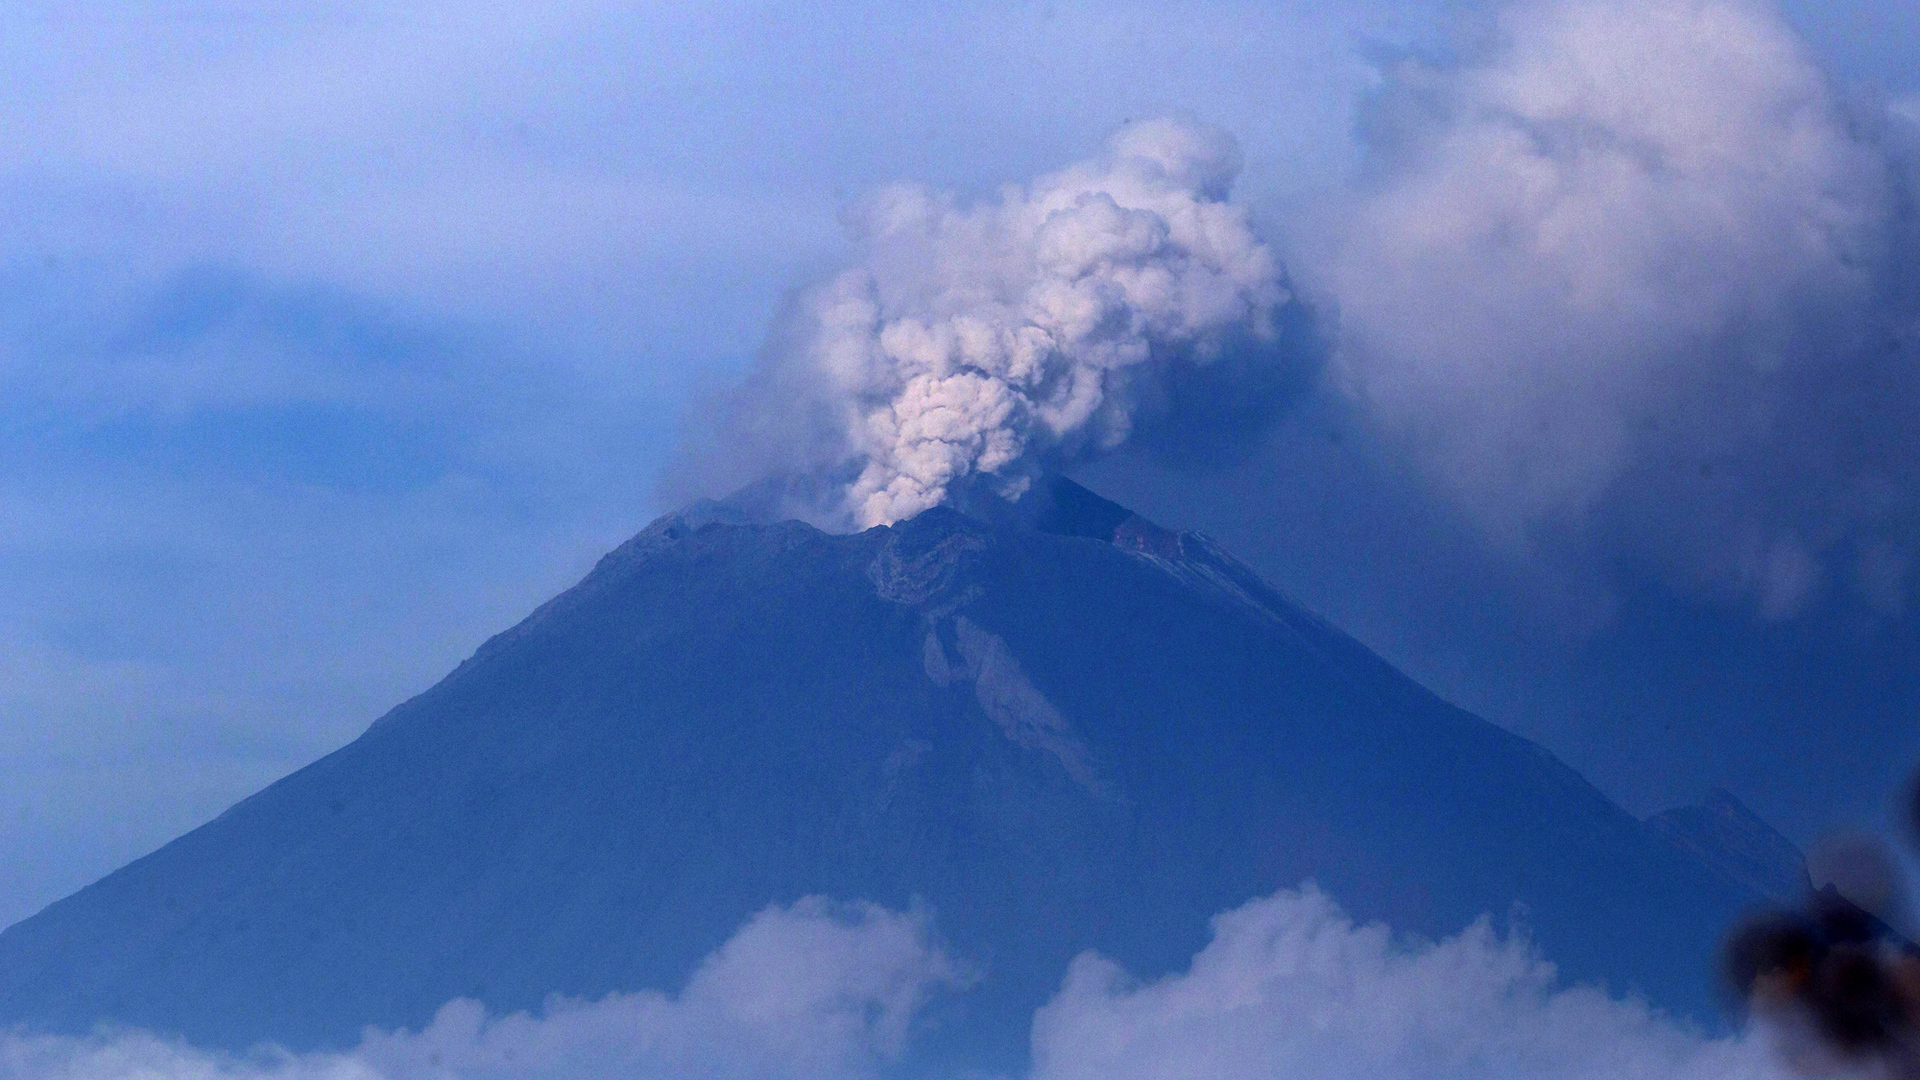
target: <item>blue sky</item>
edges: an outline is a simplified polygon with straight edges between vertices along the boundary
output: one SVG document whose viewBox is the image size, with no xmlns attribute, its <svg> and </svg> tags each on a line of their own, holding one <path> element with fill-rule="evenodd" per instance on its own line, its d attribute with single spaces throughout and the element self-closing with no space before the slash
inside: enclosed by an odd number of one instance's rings
<svg viewBox="0 0 1920 1080">
<path fill-rule="evenodd" d="M 20 4 L 0 21 L 0 616 L 0 866 L 0 923 L 22 917 L 339 744 L 583 572 L 598 555 L 668 507 L 659 480 L 704 407 L 752 365 L 783 295 L 854 257 L 840 225 L 844 208 L 877 185 L 908 179 L 975 198 L 1087 157 L 1124 121 L 1173 113 L 1225 127 L 1246 155 L 1235 196 L 1284 260 L 1321 284 L 1338 278 L 1324 240 L 1384 152 L 1375 108 L 1409 56 L 1442 73 L 1484 33 L 1487 11 L 1447 4 L 488 5 Z M 1687 560 L 1627 539 L 1503 546 L 1478 511 L 1400 464 L 1391 428 L 1374 437 L 1332 391 L 1298 409 L 1258 454 L 1200 480 L 1137 454 L 1096 464 L 1089 477 L 1167 523 L 1213 530 L 1305 599 L 1447 694 L 1551 745 L 1636 809 L 1649 810 L 1725 782 L 1803 839 L 1873 811 L 1871 789 L 1912 752 L 1910 615 L 1868 619 L 1843 603 L 1771 614 L 1667 568 Z M 1793 5 L 1785 16 L 1844 93 L 1910 110 L 1920 97 L 1920 9 L 1890 0 Z"/>
</svg>

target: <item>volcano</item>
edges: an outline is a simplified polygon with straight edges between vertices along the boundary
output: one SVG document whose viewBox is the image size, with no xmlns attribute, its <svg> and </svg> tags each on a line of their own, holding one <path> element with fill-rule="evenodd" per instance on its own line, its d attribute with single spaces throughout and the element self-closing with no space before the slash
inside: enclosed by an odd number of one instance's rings
<svg viewBox="0 0 1920 1080">
<path fill-rule="evenodd" d="M 1012 504 L 934 509 L 892 526 L 841 536 L 755 512 L 752 499 L 699 504 L 661 519 L 604 558 L 584 580 L 481 648 L 439 684 L 380 718 L 356 741 L 235 805 L 218 818 L 0 934 L 0 1022 L 68 1032 L 111 1020 L 234 1050 L 268 1040 L 296 1050 L 352 1045 L 366 1025 L 420 1027 L 450 998 L 474 997 L 497 1011 L 537 1009 L 545 997 L 680 986 L 698 962 L 759 909 L 811 895 L 927 908 L 946 942 L 980 977 L 930 1010 L 923 1042 L 946 1061 L 1004 1069 L 1023 1061 L 1029 1022 L 1080 950 L 1097 949 L 1146 978 L 1181 967 L 1207 941 L 1209 916 L 1280 888 L 1314 880 L 1357 918 L 1436 938 L 1485 915 L 1523 928 L 1569 981 L 1596 981 L 1712 1024 L 1715 943 L 1756 892 L 1614 804 L 1544 749 L 1439 700 L 1347 636 L 1302 610 L 1203 536 L 1168 531 L 1061 479 Z"/>
</svg>

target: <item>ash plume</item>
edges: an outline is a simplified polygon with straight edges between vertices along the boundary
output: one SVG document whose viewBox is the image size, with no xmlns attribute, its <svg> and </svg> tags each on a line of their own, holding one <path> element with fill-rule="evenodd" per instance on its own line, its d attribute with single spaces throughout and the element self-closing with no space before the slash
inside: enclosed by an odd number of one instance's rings
<svg viewBox="0 0 1920 1080">
<path fill-rule="evenodd" d="M 971 205 L 920 186 L 894 186 L 871 195 L 846 217 L 856 253 L 852 265 L 796 295 L 754 374 L 722 409 L 717 470 L 735 484 L 773 473 L 804 477 L 789 487 L 820 521 L 862 527 L 891 523 L 941 503 L 963 483 L 1017 499 L 1036 475 L 1117 447 L 1138 435 L 1188 426 L 1199 444 L 1222 444 L 1264 425 L 1316 369 L 1282 265 L 1227 194 L 1242 161 L 1234 140 L 1220 129 L 1160 118 L 1131 124 L 1111 135 L 1100 155 Z"/>
</svg>

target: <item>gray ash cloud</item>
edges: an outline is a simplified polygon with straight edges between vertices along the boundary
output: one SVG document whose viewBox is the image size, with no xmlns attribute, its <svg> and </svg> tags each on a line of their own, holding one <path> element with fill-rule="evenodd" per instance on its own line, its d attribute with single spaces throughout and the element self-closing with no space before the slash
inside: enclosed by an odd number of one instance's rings
<svg viewBox="0 0 1920 1080">
<path fill-rule="evenodd" d="M 1832 588 L 1890 615 L 1907 605 L 1920 505 L 1920 454 L 1909 418 L 1920 404 L 1920 279 L 1915 126 L 1896 112 L 1843 91 L 1773 8 L 1740 0 L 1567 0 L 1503 5 L 1457 61 L 1389 60 L 1361 114 L 1364 172 L 1334 239 L 1310 263 L 1315 287 L 1337 301 L 1342 321 L 1339 380 L 1383 432 L 1417 461 L 1438 492 L 1471 515 L 1494 542 L 1525 553 L 1556 536 L 1657 564 L 1677 583 L 1741 600 L 1766 618 L 1792 617 Z"/>
<path fill-rule="evenodd" d="M 1217 128 L 1162 118 L 1129 124 L 1110 137 L 1099 157 L 1001 191 L 998 198 L 971 204 L 921 186 L 900 185 L 873 193 L 847 215 L 856 253 L 849 266 L 796 294 L 754 373 L 723 405 L 710 468 L 740 483 L 771 472 L 812 476 L 810 518 L 853 527 L 891 523 L 945 502 L 956 484 L 981 485 L 1017 499 L 1035 478 L 1144 436 L 1178 455 L 1200 458 L 1230 453 L 1246 433 L 1263 431 L 1316 371 L 1321 347 L 1313 321 L 1293 295 L 1279 260 L 1227 194 L 1242 162 L 1235 140 Z"/>
</svg>

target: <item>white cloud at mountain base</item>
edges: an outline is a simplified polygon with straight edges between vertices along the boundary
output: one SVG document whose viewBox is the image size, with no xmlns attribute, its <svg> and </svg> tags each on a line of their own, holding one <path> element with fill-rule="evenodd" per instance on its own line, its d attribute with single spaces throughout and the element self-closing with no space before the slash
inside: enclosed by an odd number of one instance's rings
<svg viewBox="0 0 1920 1080">
<path fill-rule="evenodd" d="M 1185 973 L 1141 985 L 1104 957 L 1085 953 L 1072 964 L 1061 991 L 1035 1018 L 1033 1080 L 1117 1080 L 1182 1077 L 1313 1078 L 1320 1080 L 1464 1080 L 1496 1077 L 1535 1080 L 1756 1080 L 1784 1075 L 1761 1038 L 1706 1039 L 1633 1001 L 1616 999 L 1593 987 L 1557 988 L 1552 966 L 1534 954 L 1523 939 L 1500 937 L 1485 918 L 1439 944 L 1399 944 L 1386 926 L 1355 926 L 1329 898 L 1310 887 L 1261 899 L 1215 918 L 1213 939 Z"/>
<path fill-rule="evenodd" d="M 1759 1035 L 1713 1039 L 1597 989 L 1556 987 L 1553 969 L 1519 937 L 1502 937 L 1484 920 L 1437 944 L 1400 942 L 1385 926 L 1355 926 L 1331 899 L 1309 885 L 1257 900 L 1215 918 L 1213 940 L 1185 971 L 1143 985 L 1094 952 L 1075 959 L 1057 995 L 1035 1015 L 1031 1080 L 1218 1078 L 1601 1080 L 1771 1080 L 1789 1075 Z M 374 1032 L 349 1054 L 219 1056 L 133 1031 L 82 1039 L 16 1034 L 0 1042 L 2 1080 L 406 1080 L 642 1077 L 758 1080 L 892 1075 L 910 1048 L 917 1011 L 937 993 L 964 993 L 984 975 L 941 949 L 930 913 L 811 899 L 761 912 L 707 960 L 677 996 L 646 990 L 590 1002 L 554 999 L 540 1016 L 489 1017 L 476 1001 L 454 1001 L 423 1032 Z"/>
<path fill-rule="evenodd" d="M 707 958 L 678 995 L 649 991 L 610 995 L 594 1002 L 552 997 L 538 1018 L 525 1013 L 490 1017 L 479 1002 L 461 999 L 443 1007 L 421 1032 L 369 1032 L 352 1053 L 293 1055 L 267 1048 L 245 1058 L 211 1054 L 141 1032 L 105 1033 L 90 1039 L 17 1035 L 0 1042 L 0 1076 L 8 1080 L 362 1080 L 414 1078 L 653 1077 L 767 1080 L 866 1076 L 904 1051 L 914 1015 L 936 990 L 962 988 L 972 976 L 935 943 L 926 911 L 893 912 L 870 904 L 837 904 L 817 897 L 763 910 Z"/>
</svg>

